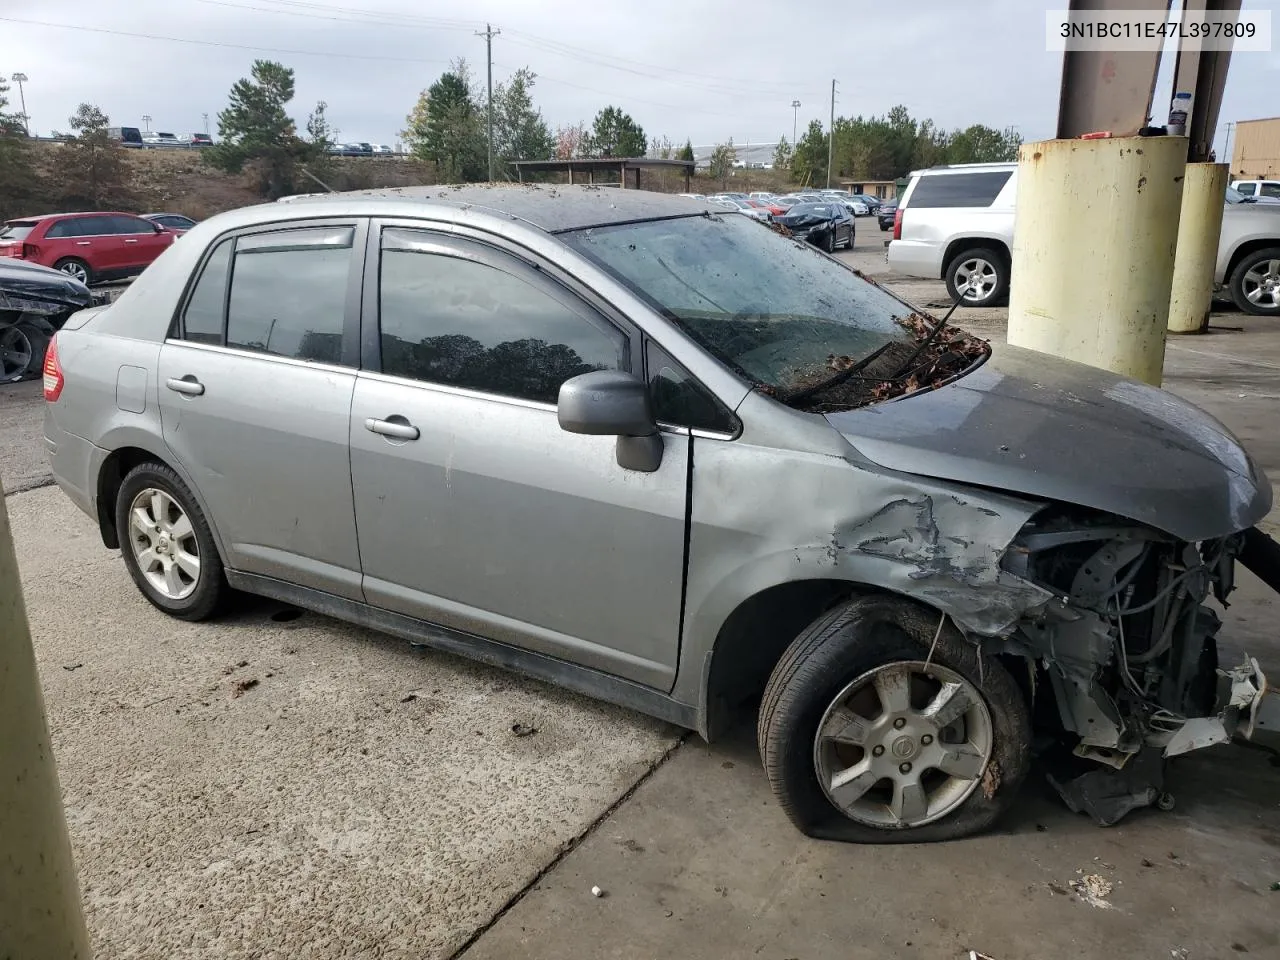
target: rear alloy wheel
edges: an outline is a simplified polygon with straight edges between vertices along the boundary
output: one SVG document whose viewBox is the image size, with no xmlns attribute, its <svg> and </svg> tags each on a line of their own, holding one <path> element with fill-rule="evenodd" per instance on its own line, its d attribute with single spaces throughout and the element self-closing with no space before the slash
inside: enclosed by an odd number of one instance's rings
<svg viewBox="0 0 1280 960">
<path fill-rule="evenodd" d="M 819 618 L 792 643 L 770 677 L 760 708 L 757 733 L 767 776 L 783 810 L 802 832 L 818 838 L 867 843 L 922 842 L 952 839 L 988 829 L 1011 802 L 1029 767 L 1030 721 L 1026 700 L 1005 667 L 964 638 L 947 620 L 939 631 L 939 613 L 894 596 L 860 596 Z"/>
<path fill-rule="evenodd" d="M 87 263 L 77 258 L 65 258 L 54 263 L 54 268 L 87 285 L 92 281 L 93 272 Z"/>
<path fill-rule="evenodd" d="M 946 269 L 945 278 L 948 291 L 953 301 L 960 300 L 965 307 L 985 307 L 995 304 L 1006 295 L 1008 287 L 1008 267 L 1003 254 L 988 248 L 974 248 L 963 252 L 951 260 Z"/>
<path fill-rule="evenodd" d="M 1229 283 L 1230 293 L 1237 307 L 1247 314 L 1263 316 L 1280 316 L 1280 248 L 1267 248 L 1248 255 L 1234 268 Z"/>
<path fill-rule="evenodd" d="M 116 501 L 116 528 L 126 566 L 142 593 L 153 605 L 179 619 L 199 621 L 215 614 L 229 592 L 219 555 L 206 520 L 190 491 L 172 469 L 152 461 L 135 467 L 123 480 Z"/>
<path fill-rule="evenodd" d="M 26 324 L 0 323 L 0 383 L 17 382 L 40 371 L 48 341 L 45 335 Z"/>
</svg>

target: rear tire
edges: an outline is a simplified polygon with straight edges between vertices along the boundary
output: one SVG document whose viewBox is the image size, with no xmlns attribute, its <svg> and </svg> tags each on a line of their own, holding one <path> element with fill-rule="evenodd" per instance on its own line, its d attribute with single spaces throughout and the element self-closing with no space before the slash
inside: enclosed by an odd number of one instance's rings
<svg viewBox="0 0 1280 960">
<path fill-rule="evenodd" d="M 52 268 L 69 275 L 88 286 L 95 280 L 94 272 L 87 262 L 75 257 L 69 257 L 58 260 Z"/>
<path fill-rule="evenodd" d="M 758 741 L 768 780 L 784 812 L 803 833 L 816 838 L 865 843 L 925 842 L 954 839 L 988 829 L 1012 802 L 1028 770 L 1031 733 L 1028 705 L 1019 687 L 997 659 L 982 652 L 947 621 L 933 646 L 941 614 L 894 596 L 869 595 L 853 599 L 816 620 L 788 647 L 767 684 L 758 718 Z M 907 690 L 898 708 L 878 692 L 883 679 L 887 689 Z M 873 700 L 855 700 L 867 692 Z M 867 702 L 879 705 L 863 713 Z"/>
<path fill-rule="evenodd" d="M 1251 315 L 1264 316 L 1280 316 L 1280 246 L 1257 251 L 1246 256 L 1234 267 L 1229 280 L 1229 288 L 1232 300 L 1241 311 Z"/>
<path fill-rule="evenodd" d="M 188 487 L 168 465 L 148 461 L 132 469 L 122 481 L 116 498 L 115 515 L 117 535 L 127 569 L 145 598 L 159 609 L 176 618 L 189 621 L 205 620 L 219 613 L 230 593 L 223 565 L 206 518 Z"/>
<path fill-rule="evenodd" d="M 959 299 L 964 307 L 987 307 L 1001 302 L 1007 294 L 1009 283 L 1009 265 L 1005 254 L 990 248 L 977 247 L 964 250 L 950 261 L 946 268 L 945 279 L 948 292 L 953 301 Z"/>
</svg>

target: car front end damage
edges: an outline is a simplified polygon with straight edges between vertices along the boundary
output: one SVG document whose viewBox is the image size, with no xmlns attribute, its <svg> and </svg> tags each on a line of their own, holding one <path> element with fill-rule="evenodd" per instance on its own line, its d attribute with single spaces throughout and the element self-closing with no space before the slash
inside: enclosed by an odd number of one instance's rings
<svg viewBox="0 0 1280 960">
<path fill-rule="evenodd" d="M 1163 781 L 1165 759 L 1233 739 L 1280 733 L 1280 699 L 1253 658 L 1222 664 L 1218 648 L 1219 616 L 1207 601 L 1214 598 L 1225 608 L 1235 584 L 1235 563 L 1242 562 L 1274 587 L 1280 570 L 1275 558 L 1276 544 L 1257 529 L 1192 544 L 1113 518 L 1074 519 L 1065 511 L 1032 520 L 1006 551 L 1001 567 L 1014 575 L 1048 589 L 1053 598 L 1027 611 L 1000 641 L 1000 653 L 1022 658 L 1027 664 L 1026 685 L 1034 700 L 1046 699 L 1052 708 L 1038 710 L 1042 729 L 1059 733 L 1052 744 L 1071 748 L 1051 760 L 1050 780 L 1069 807 L 1109 826 L 1137 807 L 1170 802 Z"/>
</svg>

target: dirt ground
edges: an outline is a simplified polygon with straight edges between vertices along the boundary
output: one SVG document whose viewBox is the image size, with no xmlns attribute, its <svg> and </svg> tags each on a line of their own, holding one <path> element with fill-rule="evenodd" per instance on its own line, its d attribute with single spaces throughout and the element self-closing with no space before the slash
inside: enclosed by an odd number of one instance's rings
<svg viewBox="0 0 1280 960">
<path fill-rule="evenodd" d="M 319 617 L 253 601 L 227 621 L 196 626 L 169 620 L 142 601 L 116 555 L 102 548 L 93 526 L 49 482 L 40 447 L 40 386 L 29 382 L 0 393 L 0 469 L 5 483 L 33 488 L 7 497 L 50 715 L 95 954 L 99 958 L 623 958 L 906 958 L 964 960 L 973 949 L 999 960 L 1191 960 L 1280 954 L 1280 766 L 1273 754 L 1235 746 L 1193 754 L 1172 765 L 1173 812 L 1140 811 L 1108 830 L 1072 814 L 1033 776 L 1009 818 L 987 836 L 945 845 L 858 847 L 808 841 L 793 830 L 769 794 L 749 728 L 711 746 L 640 716 Z M 1213 412 L 1240 437 L 1275 481 L 1280 478 L 1280 324 L 1216 313 L 1211 334 L 1170 341 L 1164 386 Z M 1245 572 L 1222 634 L 1280 677 L 1276 599 Z M 864 218 L 850 261 L 883 278 L 883 234 Z M 926 310 L 946 299 L 941 283 L 887 279 L 887 287 Z M 998 344 L 1003 338 L 1003 310 L 957 312 L 957 324 Z"/>
</svg>

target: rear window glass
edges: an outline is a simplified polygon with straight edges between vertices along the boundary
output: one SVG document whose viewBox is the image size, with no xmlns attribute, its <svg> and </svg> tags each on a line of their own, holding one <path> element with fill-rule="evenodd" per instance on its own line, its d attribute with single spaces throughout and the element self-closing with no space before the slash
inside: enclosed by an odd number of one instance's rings
<svg viewBox="0 0 1280 960">
<path fill-rule="evenodd" d="M 25 240 L 32 232 L 35 229 L 36 223 L 12 222 L 3 225 L 0 229 L 0 240 L 19 241 Z"/>
<path fill-rule="evenodd" d="M 910 197 L 909 206 L 915 208 L 985 207 L 991 204 L 1012 175 L 1012 170 L 920 176 Z"/>
</svg>

